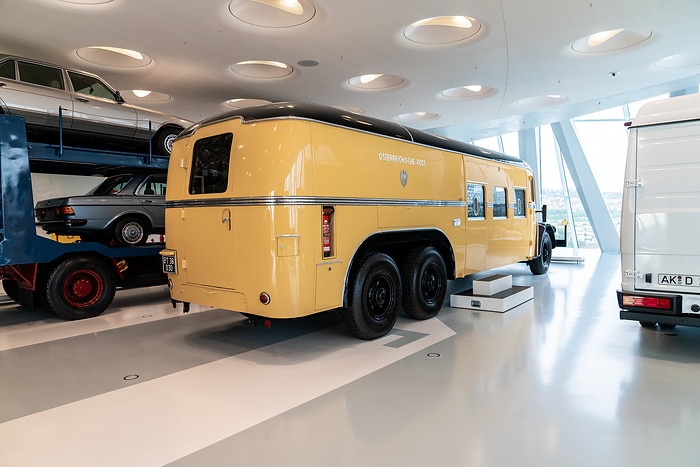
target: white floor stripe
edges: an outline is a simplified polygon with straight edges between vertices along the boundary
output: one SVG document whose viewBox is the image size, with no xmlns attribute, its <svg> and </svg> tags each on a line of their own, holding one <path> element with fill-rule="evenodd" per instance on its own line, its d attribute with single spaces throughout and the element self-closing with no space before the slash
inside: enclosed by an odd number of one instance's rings
<svg viewBox="0 0 700 467">
<path fill-rule="evenodd" d="M 356 340 L 325 330 L 217 361 L 160 378 L 0 424 L 0 439 L 4 441 L 0 454 L 0 465 L 65 466 L 99 465 L 104 466 L 150 466 L 166 464 L 190 454 L 353 381 L 452 336 L 454 332 L 439 320 L 413 321 L 400 319 L 395 329 L 426 334 L 400 347 L 384 345 L 397 339 L 395 334 L 369 342 Z"/>
</svg>

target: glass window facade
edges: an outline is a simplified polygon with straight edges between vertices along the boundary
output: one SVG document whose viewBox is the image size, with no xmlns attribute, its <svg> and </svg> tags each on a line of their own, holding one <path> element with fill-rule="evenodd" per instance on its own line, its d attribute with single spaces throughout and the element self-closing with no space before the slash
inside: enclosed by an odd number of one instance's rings
<svg viewBox="0 0 700 467">
<path fill-rule="evenodd" d="M 571 120 L 580 146 L 598 188 L 615 226 L 619 229 L 624 172 L 627 150 L 627 130 L 624 123 L 634 118 L 643 104 L 670 96 L 666 94 L 577 117 Z M 537 166 L 532 167 L 537 174 L 542 195 L 538 206 L 546 203 L 548 210 L 548 221 L 558 227 L 558 233 L 563 232 L 562 221 L 568 221 L 568 246 L 582 248 L 600 248 L 584 203 L 585 197 L 579 192 L 565 160 L 564 153 L 568 148 L 560 148 L 550 125 L 542 125 L 534 129 L 537 152 Z M 472 142 L 477 145 L 523 157 L 519 152 L 521 147 L 514 133 L 509 133 Z M 521 196 L 527 197 L 527 193 L 521 194 L 515 189 L 513 195 L 514 215 L 518 216 Z M 494 218 L 502 212 L 494 191 Z M 697 88 L 680 90 L 678 93 L 697 92 Z M 535 200 L 536 193 L 532 190 L 529 201 Z"/>
</svg>

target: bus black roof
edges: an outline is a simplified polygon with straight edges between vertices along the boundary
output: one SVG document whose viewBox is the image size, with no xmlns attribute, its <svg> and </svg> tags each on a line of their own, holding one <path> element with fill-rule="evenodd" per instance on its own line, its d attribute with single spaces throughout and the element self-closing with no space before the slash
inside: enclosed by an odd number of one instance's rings
<svg viewBox="0 0 700 467">
<path fill-rule="evenodd" d="M 435 135 L 427 132 L 377 118 L 357 114 L 333 107 L 315 104 L 282 102 L 229 111 L 203 120 L 184 132 L 189 135 L 199 127 L 235 118 L 241 118 L 247 122 L 259 120 L 286 118 L 298 118 L 312 120 L 380 135 L 456 152 L 463 153 L 495 160 L 523 164 L 520 158 L 489 150 L 475 145 L 452 139 Z"/>
</svg>

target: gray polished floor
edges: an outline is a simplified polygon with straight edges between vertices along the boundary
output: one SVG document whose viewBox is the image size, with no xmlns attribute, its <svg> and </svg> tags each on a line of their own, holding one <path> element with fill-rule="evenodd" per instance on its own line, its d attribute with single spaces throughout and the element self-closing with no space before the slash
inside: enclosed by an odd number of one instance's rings
<svg viewBox="0 0 700 467">
<path fill-rule="evenodd" d="M 619 320 L 615 294 L 619 281 L 619 256 L 588 254 L 583 264 L 554 263 L 546 276 L 533 277 L 523 264 L 488 272 L 513 275 L 513 284 L 534 286 L 534 299 L 503 314 L 445 307 L 435 319 L 420 322 L 401 318 L 392 334 L 369 343 L 351 338 L 335 313 L 294 321 L 274 322 L 271 328 L 249 326 L 238 313 L 195 307 L 186 316 L 171 307 L 164 287 L 120 292 L 111 308 L 98 318 L 66 323 L 40 311 L 26 311 L 12 304 L 0 305 L 0 466 L 434 466 L 700 466 L 700 376 L 700 328 L 679 327 L 673 332 L 643 329 L 637 323 Z M 451 293 L 468 288 L 473 277 L 451 283 Z"/>
</svg>

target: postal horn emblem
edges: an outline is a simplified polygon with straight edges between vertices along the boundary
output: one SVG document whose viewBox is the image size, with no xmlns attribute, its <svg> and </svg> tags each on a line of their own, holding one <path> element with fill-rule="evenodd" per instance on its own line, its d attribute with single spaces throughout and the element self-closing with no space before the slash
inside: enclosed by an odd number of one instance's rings
<svg viewBox="0 0 700 467">
<path fill-rule="evenodd" d="M 400 181 L 403 187 L 405 187 L 407 184 L 408 179 L 408 175 L 406 171 L 405 170 L 401 170 L 400 175 Z"/>
</svg>

